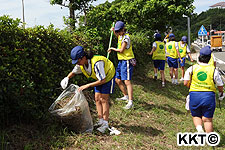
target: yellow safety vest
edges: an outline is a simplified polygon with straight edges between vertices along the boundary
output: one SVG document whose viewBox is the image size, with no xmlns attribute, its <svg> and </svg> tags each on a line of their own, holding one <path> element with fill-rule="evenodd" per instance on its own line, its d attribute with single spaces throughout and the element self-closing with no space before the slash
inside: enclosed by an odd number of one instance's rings
<svg viewBox="0 0 225 150">
<path fill-rule="evenodd" d="M 211 53 L 211 57 L 208 63 L 209 64 L 214 66 L 214 62 L 213 55 Z"/>
<path fill-rule="evenodd" d="M 186 57 L 187 48 L 187 44 L 185 42 L 185 46 L 183 47 L 180 45 L 182 44 L 180 40 L 179 45 L 179 51 L 181 58 Z"/>
<path fill-rule="evenodd" d="M 175 46 L 175 41 L 171 41 L 167 43 L 166 44 L 167 54 L 168 52 L 167 56 L 172 58 L 177 59 L 178 57 L 178 56 Z"/>
<path fill-rule="evenodd" d="M 164 42 L 158 41 L 156 41 L 157 46 L 155 51 L 153 53 L 152 59 L 155 60 L 165 60 L 165 46 Z"/>
<path fill-rule="evenodd" d="M 213 77 L 214 75 L 215 67 L 211 65 L 204 66 L 202 65 L 197 64 L 193 65 L 193 71 L 191 83 L 189 92 L 190 91 L 211 91 L 216 92 L 216 89 Z"/>
<path fill-rule="evenodd" d="M 80 66 L 82 73 L 88 78 L 92 78 L 96 80 L 98 80 L 96 76 L 96 74 L 94 68 L 96 62 L 100 61 L 104 61 L 104 68 L 106 76 L 106 82 L 110 81 L 114 76 L 115 74 L 115 69 L 113 64 L 110 60 L 103 56 L 93 56 L 93 58 L 91 60 L 91 67 L 92 67 L 90 75 L 88 72 L 87 73 L 83 66 Z"/>
<path fill-rule="evenodd" d="M 118 60 L 129 60 L 135 57 L 134 56 L 132 49 L 132 45 L 130 42 L 130 46 L 129 49 L 125 49 L 122 53 L 118 52 L 117 53 Z M 122 39 L 120 35 L 118 38 L 118 49 L 120 49 L 122 45 L 122 40 L 124 39 L 125 35 L 126 35 L 130 36 L 129 35 L 127 32 L 123 37 L 122 35 Z"/>
</svg>

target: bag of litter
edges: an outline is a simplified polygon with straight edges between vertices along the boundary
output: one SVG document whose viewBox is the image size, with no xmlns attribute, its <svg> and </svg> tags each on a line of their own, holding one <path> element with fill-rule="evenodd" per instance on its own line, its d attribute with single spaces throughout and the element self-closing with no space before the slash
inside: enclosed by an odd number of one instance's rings
<svg viewBox="0 0 225 150">
<path fill-rule="evenodd" d="M 76 90 L 80 87 L 79 86 L 72 84 L 67 88 L 65 89 L 50 107 L 49 110 L 51 114 L 60 118 L 69 128 L 78 133 L 88 132 L 92 132 L 93 130 L 93 123 L 89 108 L 88 103 L 83 93 Z"/>
</svg>

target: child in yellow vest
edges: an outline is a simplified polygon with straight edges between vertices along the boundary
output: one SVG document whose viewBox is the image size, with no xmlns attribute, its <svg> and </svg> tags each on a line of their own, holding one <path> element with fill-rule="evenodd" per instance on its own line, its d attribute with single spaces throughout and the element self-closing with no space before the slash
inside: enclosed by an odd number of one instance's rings
<svg viewBox="0 0 225 150">
<path fill-rule="evenodd" d="M 162 83 L 162 87 L 165 87 L 165 74 L 164 76 L 165 62 L 166 57 L 165 54 L 165 45 L 163 41 L 162 42 L 161 34 L 157 33 L 154 35 L 155 41 L 153 44 L 153 47 L 151 52 L 147 54 L 152 55 L 153 53 L 152 60 L 153 58 L 154 68 L 154 79 L 157 79 L 157 70 L 159 69 L 160 71 Z"/>
<path fill-rule="evenodd" d="M 198 132 L 204 132 L 203 128 L 202 127 L 202 123 L 204 123 L 204 126 L 205 132 L 210 133 L 208 132 L 213 132 L 213 117 L 216 105 L 215 102 L 215 95 L 216 89 L 215 85 L 217 85 L 219 92 L 219 97 L 223 97 L 223 86 L 224 84 L 218 70 L 217 69 L 216 70 L 214 65 L 209 65 L 209 61 L 211 57 L 211 52 L 210 48 L 206 46 L 200 50 L 199 63 L 192 66 L 187 69 L 185 73 L 184 80 L 184 85 L 190 88 L 189 92 L 190 98 L 189 107 L 191 111 L 193 122 Z"/>
<path fill-rule="evenodd" d="M 132 60 L 134 60 L 134 56 L 132 48 L 132 46 L 129 34 L 126 32 L 125 25 L 122 21 L 117 21 L 114 27 L 111 29 L 117 37 L 118 39 L 118 47 L 116 48 L 111 48 L 107 51 L 109 52 L 113 51 L 112 50 L 117 52 L 117 56 L 119 61 L 116 70 L 116 82 L 118 85 L 124 96 L 125 97 L 119 98 L 116 99 L 118 100 L 128 100 L 128 102 L 124 109 L 129 109 L 133 107 L 133 89 L 132 85 L 131 80 L 133 69 L 133 68 L 135 65 Z M 126 89 L 125 87 L 126 85 Z M 126 90 L 127 88 L 127 92 Z"/>
<path fill-rule="evenodd" d="M 182 73 L 182 77 L 181 77 L 180 81 L 183 81 L 185 71 L 184 70 L 185 63 L 186 57 L 186 52 L 190 58 L 191 62 L 193 62 L 193 60 L 190 53 L 190 49 L 187 43 L 187 38 L 188 37 L 184 36 L 180 39 L 182 40 L 178 43 L 180 55 L 181 55 L 181 60 L 182 58 L 183 62 L 181 62 L 180 58 L 179 61 Z"/>
<path fill-rule="evenodd" d="M 176 84 L 177 86 L 178 82 L 178 57 L 183 63 L 183 59 L 182 61 L 178 48 L 178 44 L 175 40 L 175 35 L 172 33 L 170 33 L 169 37 L 169 41 L 170 42 L 166 43 L 166 50 L 167 62 L 169 66 L 170 70 L 170 74 L 172 82 L 172 84 Z M 175 74 L 175 80 L 173 77 Z"/>
<path fill-rule="evenodd" d="M 73 71 L 68 74 L 60 83 L 62 88 L 64 89 L 68 86 L 69 79 L 78 74 L 79 74 L 83 73 L 87 78 L 91 78 L 97 81 L 95 81 L 79 87 L 78 91 L 81 91 L 90 87 L 94 87 L 95 91 L 95 96 L 96 106 L 98 114 L 99 119 L 96 125 L 100 126 L 97 130 L 103 133 L 108 129 L 109 109 L 109 94 L 112 94 L 114 87 L 114 81 L 115 69 L 113 63 L 105 57 L 103 56 L 95 56 L 91 53 L 89 51 L 89 53 L 84 51 L 83 47 L 79 46 L 75 46 L 71 51 L 71 54 L 72 64 L 75 64 Z"/>
</svg>

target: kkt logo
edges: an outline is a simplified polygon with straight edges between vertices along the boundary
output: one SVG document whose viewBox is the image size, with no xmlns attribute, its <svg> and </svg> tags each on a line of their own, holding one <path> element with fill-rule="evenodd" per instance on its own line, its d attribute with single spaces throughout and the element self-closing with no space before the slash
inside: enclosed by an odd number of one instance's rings
<svg viewBox="0 0 225 150">
<path fill-rule="evenodd" d="M 215 146 L 219 144 L 220 142 L 220 138 L 219 134 L 215 132 L 207 133 L 189 133 L 185 132 L 187 133 L 177 133 L 177 145 L 180 146 L 204 146 L 206 142 L 209 146 Z"/>
</svg>

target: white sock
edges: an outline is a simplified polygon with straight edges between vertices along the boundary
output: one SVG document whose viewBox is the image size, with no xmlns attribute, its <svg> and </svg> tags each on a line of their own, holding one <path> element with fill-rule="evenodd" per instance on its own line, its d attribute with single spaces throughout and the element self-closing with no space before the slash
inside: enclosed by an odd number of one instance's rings
<svg viewBox="0 0 225 150">
<path fill-rule="evenodd" d="M 157 73 L 155 73 L 155 76 L 157 76 Z"/>
<path fill-rule="evenodd" d="M 197 125 L 196 128 L 198 132 L 204 132 L 204 131 L 201 125 Z"/>
<path fill-rule="evenodd" d="M 179 82 L 177 81 L 179 80 L 175 79 L 175 83 Z"/>
<path fill-rule="evenodd" d="M 162 84 L 165 84 L 165 82 L 162 82 Z"/>
<path fill-rule="evenodd" d="M 123 96 L 128 99 L 129 98 L 128 95 Z"/>
</svg>

